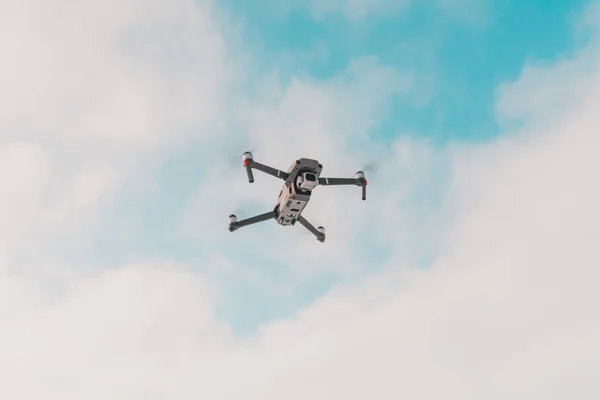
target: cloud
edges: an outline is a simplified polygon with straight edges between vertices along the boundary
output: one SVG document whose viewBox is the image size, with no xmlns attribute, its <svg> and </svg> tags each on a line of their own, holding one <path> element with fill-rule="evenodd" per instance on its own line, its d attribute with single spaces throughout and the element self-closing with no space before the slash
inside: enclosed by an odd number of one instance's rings
<svg viewBox="0 0 600 400">
<path fill-rule="evenodd" d="M 8 194 L 0 200 L 0 208 L 4 216 L 2 230 L 9 232 L 11 243 L 23 240 L 31 246 L 33 236 L 51 236 L 47 232 L 60 231 L 56 237 L 81 234 L 81 229 L 89 225 L 126 184 L 135 187 L 136 177 L 162 162 L 172 149 L 184 145 L 200 130 L 200 140 L 213 136 L 228 96 L 232 70 L 225 43 L 220 35 L 209 4 L 189 1 L 167 2 L 156 0 L 149 3 L 132 0 L 95 3 L 60 0 L 51 4 L 41 1 L 24 3 L 11 0 L 3 5 L 0 22 L 7 32 L 0 40 L 6 59 L 0 66 L 0 161 L 3 166 L 1 190 Z"/>
<path fill-rule="evenodd" d="M 526 74 L 500 92 L 499 107 L 507 118 L 525 116 L 517 133 L 504 135 L 497 143 L 473 146 L 456 145 L 440 152 L 408 138 L 397 143 L 395 156 L 380 174 L 388 182 L 403 170 L 400 184 L 372 190 L 375 206 L 363 215 L 383 224 L 377 232 L 399 243 L 412 233 L 396 215 L 410 215 L 402 198 L 409 190 L 402 182 L 420 179 L 410 173 L 447 167 L 452 178 L 443 197 L 444 239 L 430 268 L 416 271 L 396 253 L 383 271 L 368 278 L 339 286 L 295 315 L 264 325 L 257 335 L 243 339 L 233 337 L 227 324 L 218 320 L 213 312 L 220 298 L 229 296 L 191 266 L 152 260 L 69 280 L 61 293 L 50 295 L 22 270 L 15 271 L 11 253 L 16 245 L 10 229 L 3 227 L 0 266 L 0 358 L 0 397 L 17 399 L 48 398 L 75 399 L 210 398 L 214 399 L 315 398 L 476 398 L 598 398 L 594 366 L 600 361 L 598 302 L 600 215 L 596 206 L 600 201 L 596 180 L 599 119 L 596 110 L 599 82 L 595 68 L 581 68 L 582 63 L 596 63 L 600 54 L 593 46 L 573 58 L 537 68 L 535 76 Z M 130 138 L 118 143 L 119 134 L 99 141 L 114 151 L 91 153 L 94 163 L 72 152 L 67 161 L 78 161 L 75 173 L 64 168 L 63 151 L 73 145 L 73 136 L 40 137 L 40 123 L 27 140 L 16 141 L 13 132 L 25 132 L 21 120 L 11 119 L 2 137 L 3 218 L 11 219 L 10 228 L 33 229 L 39 215 L 51 215 L 58 233 L 58 216 L 76 208 L 82 217 L 93 213 L 104 192 L 88 184 L 92 176 L 102 176 L 103 187 L 112 187 L 116 179 L 113 170 L 104 168 L 120 149 L 161 153 L 169 140 L 157 132 L 155 139 Z M 350 146 L 336 128 L 369 129 L 371 116 L 392 92 L 406 88 L 393 72 L 371 60 L 359 65 L 356 80 L 351 66 L 346 75 L 324 84 L 295 82 L 277 92 L 273 108 L 259 103 L 257 118 L 250 120 L 249 136 L 270 146 L 259 133 L 273 125 L 290 137 L 309 132 L 327 145 L 359 155 L 363 140 Z M 89 24 L 112 32 L 147 12 L 152 23 L 162 10 L 132 3 L 106 27 L 90 16 Z M 190 29 L 205 12 L 184 2 L 169 4 L 162 18 L 192 10 Z M 323 150 L 332 174 L 354 168 L 355 159 L 337 160 Z M 349 101 L 355 93 L 377 94 L 391 82 L 397 82 L 372 105 L 370 96 Z M 173 116 L 189 115 L 185 106 L 168 114 L 168 100 L 156 126 Z M 60 107 L 44 118 L 58 130 L 57 114 L 71 122 L 69 114 Z M 345 203 L 340 213 L 353 216 L 362 204 L 356 191 L 356 202 Z M 63 188 L 69 188 L 68 205 L 52 215 Z M 582 101 L 555 107 L 564 92 Z M 298 108 L 305 112 L 289 124 L 297 131 L 282 130 Z M 292 240 L 286 240 L 288 257 L 298 257 Z M 581 71 L 574 79 L 559 79 L 564 71 Z M 47 189 L 56 196 L 49 206 L 43 200 Z M 330 197 L 355 198 L 347 192 L 330 193 Z M 21 244 L 31 237 L 27 230 L 19 231 Z M 169 93 L 180 86 L 165 84 L 162 91 Z M 193 117 L 178 128 L 197 125 Z M 310 240 L 317 252 L 328 248 Z M 542 90 L 548 95 L 542 102 L 537 94 Z"/>
<path fill-rule="evenodd" d="M 10 386 L 3 385 L 2 393 L 15 398 L 35 398 L 43 393 L 50 398 L 75 398 L 83 395 L 92 398 L 105 398 L 111 394 L 118 398 L 129 393 L 136 398 L 152 389 L 153 384 L 147 381 L 149 372 L 172 363 L 176 366 L 193 355 L 206 360 L 220 352 L 219 347 L 228 342 L 226 329 L 213 324 L 210 317 L 211 288 L 191 273 L 171 265 L 138 265 L 104 273 L 100 276 L 77 282 L 58 303 L 41 305 L 30 313 L 23 313 L 11 320 L 4 319 L 0 350 L 3 360 L 0 370 L 11 375 L 13 380 Z M 190 314 L 182 316 L 184 304 Z M 162 379 L 159 373 L 155 378 Z"/>
<path fill-rule="evenodd" d="M 203 122 L 202 115 L 210 115 L 217 105 L 218 92 L 228 71 L 224 58 L 225 49 L 209 20 L 204 9 L 190 2 L 182 1 L 167 9 L 164 2 L 154 0 L 143 13 L 139 12 L 140 3 L 134 0 L 122 2 L 109 1 L 95 4 L 62 0 L 51 5 L 39 1 L 32 6 L 10 1 L 1 21 L 10 34 L 3 36 L 3 48 L 10 50 L 10 62 L 4 63 L 1 70 L 4 80 L 1 101 L 3 137 L 17 131 L 34 136 L 43 136 L 106 146 L 114 143 L 120 145 L 153 145 L 161 138 L 175 139 L 167 129 L 175 125 L 180 133 L 196 127 L 188 124 Z M 171 58 L 174 52 L 185 58 L 176 62 Z M 178 52 L 182 48 L 187 49 L 185 53 Z"/>
</svg>

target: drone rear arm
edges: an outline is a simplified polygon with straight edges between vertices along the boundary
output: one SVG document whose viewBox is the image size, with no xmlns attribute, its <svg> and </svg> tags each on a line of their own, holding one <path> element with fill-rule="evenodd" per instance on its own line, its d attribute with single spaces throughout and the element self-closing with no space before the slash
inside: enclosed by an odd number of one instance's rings
<svg viewBox="0 0 600 400">
<path fill-rule="evenodd" d="M 301 215 L 300 215 L 297 220 L 299 222 L 317 238 L 320 242 L 324 242 L 325 238 L 324 228 L 322 227 L 316 228 Z"/>
<path fill-rule="evenodd" d="M 238 221 L 236 215 L 230 215 L 229 220 L 229 230 L 232 232 L 242 227 L 257 223 L 266 221 L 271 219 L 275 219 L 277 215 L 276 211 L 272 211 L 258 215 L 242 220 Z"/>
</svg>

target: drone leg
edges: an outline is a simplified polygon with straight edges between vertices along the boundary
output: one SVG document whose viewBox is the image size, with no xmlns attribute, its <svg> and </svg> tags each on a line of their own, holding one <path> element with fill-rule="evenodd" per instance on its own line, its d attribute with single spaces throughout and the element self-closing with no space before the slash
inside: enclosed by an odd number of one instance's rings
<svg viewBox="0 0 600 400">
<path fill-rule="evenodd" d="M 261 222 L 276 218 L 276 211 L 271 211 L 266 213 L 265 213 L 252 217 L 239 221 L 237 221 L 237 217 L 234 215 L 230 215 L 229 220 L 228 227 L 229 225 L 229 231 L 232 232 L 242 227 Z"/>
<path fill-rule="evenodd" d="M 300 215 L 297 220 L 299 222 L 307 229 L 316 236 L 317 240 L 318 240 L 323 243 L 325 240 L 325 235 L 324 228 L 322 227 L 316 228 L 301 215 Z"/>
<path fill-rule="evenodd" d="M 246 170 L 249 183 L 253 183 L 254 181 L 254 179 L 252 169 L 250 166 L 251 165 L 246 165 L 245 168 Z"/>
</svg>

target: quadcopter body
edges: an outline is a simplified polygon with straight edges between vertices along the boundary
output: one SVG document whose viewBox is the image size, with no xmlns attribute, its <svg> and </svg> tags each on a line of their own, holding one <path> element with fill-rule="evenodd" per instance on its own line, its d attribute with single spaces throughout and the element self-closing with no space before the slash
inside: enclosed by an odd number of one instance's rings
<svg viewBox="0 0 600 400">
<path fill-rule="evenodd" d="M 317 229 L 303 217 L 302 213 L 310 200 L 312 192 L 317 186 L 346 185 L 354 185 L 362 187 L 362 199 L 366 201 L 366 191 L 367 181 L 362 171 L 357 172 L 355 178 L 321 178 L 322 165 L 316 160 L 305 158 L 297 159 L 285 172 L 254 161 L 253 156 L 249 151 L 242 155 L 243 164 L 246 170 L 249 183 L 254 183 L 253 168 L 285 181 L 279 195 L 277 203 L 272 211 L 239 221 L 235 215 L 230 215 L 228 222 L 229 231 L 233 232 L 241 227 L 273 219 L 279 224 L 285 226 L 293 226 L 298 221 L 315 236 L 322 243 L 325 239 L 325 229 L 320 225 Z"/>
</svg>

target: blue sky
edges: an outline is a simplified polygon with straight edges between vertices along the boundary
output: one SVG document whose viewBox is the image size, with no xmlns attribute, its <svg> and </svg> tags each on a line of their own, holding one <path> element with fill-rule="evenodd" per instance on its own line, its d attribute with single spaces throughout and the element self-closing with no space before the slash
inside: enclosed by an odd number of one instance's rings
<svg viewBox="0 0 600 400">
<path fill-rule="evenodd" d="M 534 59 L 549 59 L 569 49 L 572 44 L 570 25 L 573 13 L 580 12 L 585 1 L 536 0 L 526 1 L 482 1 L 484 5 L 474 21 L 460 19 L 461 8 L 457 10 L 458 18 L 426 2 L 417 2 L 408 9 L 386 15 L 369 15 L 358 21 L 350 19 L 339 13 L 328 15 L 323 19 L 315 19 L 307 8 L 296 7 L 284 15 L 275 16 L 253 2 L 224 1 L 232 14 L 244 21 L 244 37 L 248 46 L 255 51 L 258 62 L 276 65 L 284 71 L 284 77 L 294 74 L 307 74 L 320 79 L 330 77 L 343 70 L 351 59 L 367 55 L 377 56 L 385 63 L 416 72 L 431 100 L 419 107 L 412 107 L 399 100 L 389 102 L 389 116 L 383 121 L 376 135 L 382 140 L 389 139 L 400 132 L 406 131 L 431 138 L 440 143 L 453 139 L 464 140 L 487 140 L 499 133 L 493 116 L 497 84 L 515 79 L 526 61 Z"/>
</svg>

